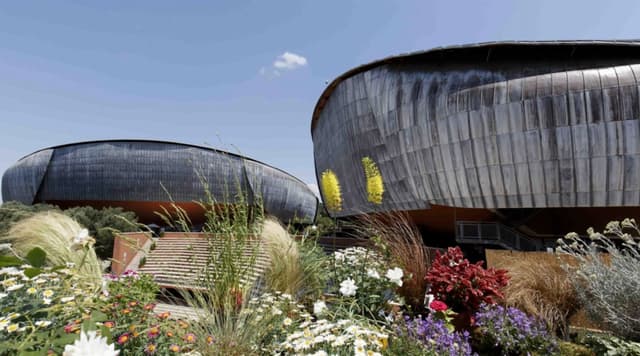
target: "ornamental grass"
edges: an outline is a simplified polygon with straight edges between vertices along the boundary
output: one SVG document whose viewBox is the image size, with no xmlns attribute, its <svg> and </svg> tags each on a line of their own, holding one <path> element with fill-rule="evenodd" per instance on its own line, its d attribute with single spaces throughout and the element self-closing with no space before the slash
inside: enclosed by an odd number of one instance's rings
<svg viewBox="0 0 640 356">
<path fill-rule="evenodd" d="M 101 264 L 93 248 L 89 248 L 92 244 L 93 239 L 88 236 L 87 230 L 71 218 L 59 212 L 53 211 L 45 211 L 22 220 L 13 225 L 9 231 L 7 237 L 16 253 L 22 257 L 37 246 L 46 252 L 46 264 L 50 266 L 60 266 L 69 263 L 73 263 L 81 277 L 88 281 L 92 281 L 97 287 L 101 282 Z"/>
<path fill-rule="evenodd" d="M 516 307 L 543 320 L 550 331 L 565 338 L 569 337 L 569 319 L 578 311 L 580 304 L 575 290 L 568 274 L 564 271 L 559 262 L 551 263 L 546 259 L 537 262 L 533 258 L 521 259 L 513 259 L 507 268 L 510 278 L 509 284 L 504 288 L 505 302 L 508 306 Z"/>
<path fill-rule="evenodd" d="M 433 259 L 429 249 L 423 243 L 422 236 L 417 227 L 411 221 L 406 213 L 396 212 L 372 215 L 366 214 L 359 217 L 355 227 L 360 237 L 372 239 L 376 243 L 379 250 L 392 261 L 399 265 L 404 271 L 406 276 L 403 285 L 398 292 L 414 310 L 424 310 L 424 296 L 428 286 L 428 282 L 424 278 L 431 266 Z"/>
</svg>

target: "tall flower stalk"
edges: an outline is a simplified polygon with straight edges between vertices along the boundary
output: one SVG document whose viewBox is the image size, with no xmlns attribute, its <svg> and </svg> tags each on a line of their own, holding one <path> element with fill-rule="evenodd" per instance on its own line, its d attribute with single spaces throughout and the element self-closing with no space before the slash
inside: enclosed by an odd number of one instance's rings
<svg viewBox="0 0 640 356">
<path fill-rule="evenodd" d="M 327 170 L 322 173 L 321 180 L 321 185 L 325 206 L 331 211 L 338 212 L 342 210 L 342 200 L 341 189 L 339 181 L 337 175 L 331 170 Z"/>
<path fill-rule="evenodd" d="M 362 160 L 362 164 L 364 169 L 366 181 L 366 185 L 368 201 L 375 204 L 381 204 L 383 200 L 384 189 L 384 185 L 382 177 L 379 169 L 376 164 L 372 159 L 368 157 L 364 157 Z"/>
</svg>

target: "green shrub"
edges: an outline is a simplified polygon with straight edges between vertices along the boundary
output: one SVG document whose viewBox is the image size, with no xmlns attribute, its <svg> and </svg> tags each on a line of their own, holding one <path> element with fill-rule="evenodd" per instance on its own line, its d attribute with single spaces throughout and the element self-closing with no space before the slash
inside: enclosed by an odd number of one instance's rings
<svg viewBox="0 0 640 356">
<path fill-rule="evenodd" d="M 75 336 L 70 329 L 65 329 L 71 319 L 80 322 L 83 314 L 90 315 L 96 291 L 95 286 L 78 277 L 74 268 L 56 268 L 39 266 L 44 259 L 33 266 L 19 262 L 20 266 L 0 267 L 0 355 L 35 354 L 45 354 L 49 349 L 60 355 L 64 345 L 75 341 Z M 2 259 L 2 265 L 6 265 L 10 258 Z M 46 253 L 41 252 L 41 256 L 46 257 Z"/>
<path fill-rule="evenodd" d="M 265 245 L 270 261 L 269 266 L 265 272 L 265 280 L 267 288 L 272 291 L 278 291 L 289 294 L 301 299 L 313 300 L 320 296 L 326 284 L 326 256 L 319 246 L 309 239 L 304 239 L 300 241 L 295 241 L 278 221 L 273 218 L 269 218 L 264 221 L 261 238 Z"/>
<path fill-rule="evenodd" d="M 89 234 L 95 239 L 94 249 L 97 256 L 102 259 L 106 260 L 112 257 L 114 238 L 116 233 L 121 232 L 132 232 L 140 230 L 136 215 L 132 212 L 125 211 L 121 208 L 114 208 L 110 207 L 106 208 L 98 209 L 88 206 L 70 208 L 62 212 L 74 219 L 89 230 Z M 0 206 L 0 240 L 7 238 L 5 236 L 14 224 L 24 219 L 44 211 L 55 211 L 60 212 L 59 208 L 53 205 L 41 204 L 27 205 L 13 201 L 5 203 Z"/>
<path fill-rule="evenodd" d="M 14 201 L 10 201 L 0 205 L 0 240 L 4 238 L 14 224 L 21 220 L 29 217 L 39 212 L 53 210 L 59 210 L 56 206 L 44 204 L 27 205 Z"/>
<path fill-rule="evenodd" d="M 571 342 L 559 342 L 559 354 L 565 356 L 596 356 L 596 354 L 590 349 L 583 345 L 576 344 Z"/>
<path fill-rule="evenodd" d="M 578 339 L 577 342 L 590 348 L 596 355 L 619 356 L 635 356 L 640 355 L 640 343 L 628 341 L 626 341 L 611 335 L 601 334 L 588 334 Z"/>
<path fill-rule="evenodd" d="M 397 267 L 391 268 L 391 266 L 380 254 L 372 250 L 361 247 L 351 247 L 334 253 L 329 261 L 329 281 L 327 289 L 330 295 L 336 295 L 331 302 L 338 305 L 338 309 L 342 309 L 345 313 L 356 313 L 377 320 L 385 315 L 381 313 L 387 311 L 390 307 L 389 302 L 400 302 L 396 292 L 403 282 L 403 270 Z"/>
<path fill-rule="evenodd" d="M 114 241 L 115 235 L 119 232 L 134 232 L 140 230 L 135 213 L 126 211 L 121 208 L 116 208 L 110 207 L 98 209 L 88 206 L 76 207 L 65 210 L 64 213 L 77 221 L 89 230 L 90 235 L 95 239 L 95 244 L 94 248 L 98 257 L 104 260 L 111 258 L 113 253 Z"/>
</svg>

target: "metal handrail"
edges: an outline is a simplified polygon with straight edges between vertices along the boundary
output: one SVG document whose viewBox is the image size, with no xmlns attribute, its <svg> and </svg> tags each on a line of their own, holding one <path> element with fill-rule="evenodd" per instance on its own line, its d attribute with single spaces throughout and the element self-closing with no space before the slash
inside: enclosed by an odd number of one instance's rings
<svg viewBox="0 0 640 356">
<path fill-rule="evenodd" d="M 540 250 L 541 244 L 537 241 L 533 240 L 518 232 L 498 222 L 486 222 L 456 221 L 456 242 L 471 242 L 485 244 L 497 244 L 507 249 L 524 250 Z M 491 230 L 494 233 L 486 233 Z M 489 229 L 486 227 L 492 227 Z"/>
</svg>

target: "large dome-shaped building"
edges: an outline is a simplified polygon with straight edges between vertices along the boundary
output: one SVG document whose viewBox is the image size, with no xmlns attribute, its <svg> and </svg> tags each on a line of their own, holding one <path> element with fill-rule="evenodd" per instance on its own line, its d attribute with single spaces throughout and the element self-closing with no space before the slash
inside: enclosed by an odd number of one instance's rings
<svg viewBox="0 0 640 356">
<path fill-rule="evenodd" d="M 187 211 L 194 223 L 202 222 L 204 212 L 195 201 L 204 198 L 206 186 L 216 201 L 222 204 L 234 200 L 240 190 L 247 199 L 261 198 L 266 212 L 284 221 L 313 222 L 317 211 L 318 200 L 306 184 L 285 172 L 260 162 L 239 155 L 205 147 L 169 142 L 142 140 L 111 140 L 75 143 L 43 149 L 23 157 L 5 172 L 2 178 L 3 201 L 18 201 L 26 204 L 49 203 L 64 207 L 91 205 L 95 207 L 116 206 L 135 212 L 142 222 L 160 222 L 155 212 L 161 212 L 163 207 L 170 209 L 171 200 Z"/>
<path fill-rule="evenodd" d="M 325 171 L 340 184 L 340 197 L 322 196 L 341 204 L 329 212 L 335 217 L 347 217 L 365 213 L 407 211 L 427 236 L 455 236 L 459 241 L 512 239 L 511 246 L 533 240 L 533 248 L 540 248 L 569 231 L 583 231 L 590 225 L 602 227 L 608 220 L 637 216 L 640 211 L 640 41 L 558 41 L 554 42 L 499 42 L 449 47 L 391 57 L 352 69 L 329 84 L 315 107 L 311 127 L 317 176 L 321 187 Z M 371 198 L 371 188 L 384 191 L 379 201 Z M 374 169 L 367 172 L 362 162 L 365 157 Z M 371 171 L 382 179 L 370 181 Z"/>
</svg>

